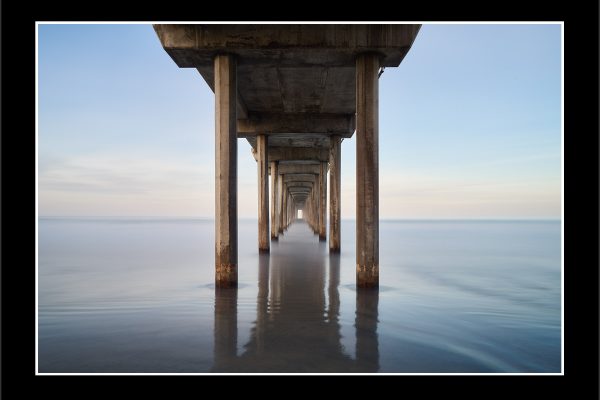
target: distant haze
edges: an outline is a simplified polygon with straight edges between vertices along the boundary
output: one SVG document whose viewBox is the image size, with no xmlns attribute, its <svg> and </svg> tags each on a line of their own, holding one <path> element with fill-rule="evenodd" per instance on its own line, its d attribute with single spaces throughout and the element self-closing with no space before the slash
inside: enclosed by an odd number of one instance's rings
<svg viewBox="0 0 600 400">
<path fill-rule="evenodd" d="M 424 25 L 400 68 L 387 68 L 380 79 L 380 154 L 380 218 L 561 218 L 561 25 L 476 25 Z M 39 214 L 43 216 L 214 216 L 214 95 L 195 69 L 179 69 L 164 50 L 150 25 L 39 25 L 38 69 L 39 95 L 38 134 Z M 246 139 L 238 140 L 238 197 L 240 217 L 257 217 L 257 168 Z M 355 218 L 355 137 L 342 142 L 342 218 Z"/>
</svg>

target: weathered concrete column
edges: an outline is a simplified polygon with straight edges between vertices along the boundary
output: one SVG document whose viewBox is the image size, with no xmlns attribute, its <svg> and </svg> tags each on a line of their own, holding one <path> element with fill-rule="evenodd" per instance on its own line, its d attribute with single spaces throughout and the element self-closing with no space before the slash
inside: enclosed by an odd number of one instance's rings
<svg viewBox="0 0 600 400">
<path fill-rule="evenodd" d="M 279 233 L 282 233 L 284 229 L 284 210 L 283 212 L 284 203 L 283 198 L 284 200 L 284 181 L 285 175 L 280 173 L 279 178 L 279 183 L 278 187 L 279 191 L 278 196 L 279 197 L 278 204 L 278 227 Z"/>
<path fill-rule="evenodd" d="M 278 227 L 279 220 L 277 211 L 278 193 L 278 163 L 279 162 L 275 161 L 270 162 L 271 168 L 270 167 L 271 173 L 271 240 L 278 240 L 279 226 Z"/>
<path fill-rule="evenodd" d="M 320 162 L 319 187 L 319 240 L 324 241 L 326 240 L 326 233 L 327 223 L 326 219 L 327 213 L 326 214 L 327 208 L 327 162 Z"/>
<path fill-rule="evenodd" d="M 288 226 L 292 223 L 293 219 L 293 211 L 294 207 L 293 202 L 293 198 L 290 193 L 288 201 L 289 206 L 288 221 Z"/>
<path fill-rule="evenodd" d="M 309 194 L 309 196 L 307 200 L 307 208 L 309 224 L 312 230 L 314 231 L 314 227 L 313 210 L 313 204 L 312 200 L 314 189 L 314 187 Z"/>
<path fill-rule="evenodd" d="M 291 224 L 293 216 L 292 214 L 293 204 L 292 206 L 293 199 L 290 193 L 288 196 L 288 221 L 287 225 L 289 226 Z"/>
<path fill-rule="evenodd" d="M 287 189 L 287 183 L 283 183 L 283 191 L 282 196 L 283 196 L 282 217 L 282 231 L 286 229 L 287 227 L 287 209 L 288 205 L 287 198 L 288 200 Z"/>
<path fill-rule="evenodd" d="M 356 63 L 356 158 L 357 178 L 356 189 L 356 253 L 357 275 L 357 287 L 379 287 L 379 259 L 378 246 L 379 242 L 378 199 L 378 84 L 379 55 L 371 53 L 358 55 Z"/>
<path fill-rule="evenodd" d="M 290 225 L 291 221 L 291 207 L 292 198 L 290 194 L 288 192 L 287 207 L 287 220 L 286 227 L 288 227 Z"/>
<path fill-rule="evenodd" d="M 320 198 L 320 175 L 316 175 L 315 187 L 314 194 L 314 206 L 315 216 L 314 214 L 315 220 L 315 225 L 314 230 L 315 234 L 319 235 L 320 217 L 320 206 L 319 202 Z"/>
<path fill-rule="evenodd" d="M 312 228 L 314 233 L 319 233 L 319 214 L 317 208 L 317 195 L 319 192 L 319 184 L 315 180 L 315 184 L 311 193 L 311 197 L 310 201 L 311 207 L 311 212 Z"/>
<path fill-rule="evenodd" d="M 226 54 L 216 55 L 214 61 L 214 73 L 215 111 L 216 117 L 215 158 L 216 162 L 215 171 L 215 233 L 216 243 L 215 247 L 216 287 L 237 287 L 238 276 L 237 269 L 238 256 L 237 251 L 237 120 L 236 112 L 237 102 L 237 89 L 236 62 L 234 56 Z"/>
<path fill-rule="evenodd" d="M 288 219 L 288 226 L 292 223 L 293 219 L 293 199 L 291 195 L 290 193 L 288 201 L 289 206 Z"/>
<path fill-rule="evenodd" d="M 268 136 L 264 135 L 258 135 L 256 141 L 258 172 L 258 181 L 259 185 L 258 190 L 258 232 L 259 252 L 269 252 L 270 248 L 269 231 L 269 189 L 268 182 L 269 174 L 268 151 Z"/>
<path fill-rule="evenodd" d="M 311 203 L 312 189 L 309 193 L 305 202 L 305 205 L 303 211 L 303 217 L 311 228 L 312 228 L 311 207 Z"/>
<path fill-rule="evenodd" d="M 330 202 L 329 233 L 329 244 L 330 252 L 340 252 L 340 241 L 341 201 L 341 140 L 340 136 L 335 135 L 330 138 L 331 143 L 330 154 Z"/>
<path fill-rule="evenodd" d="M 315 181 L 315 184 L 312 193 L 312 200 L 311 198 L 312 206 L 312 215 L 313 223 L 312 227 L 315 234 L 318 234 L 319 217 L 318 208 L 318 203 L 319 185 L 317 181 Z"/>
</svg>

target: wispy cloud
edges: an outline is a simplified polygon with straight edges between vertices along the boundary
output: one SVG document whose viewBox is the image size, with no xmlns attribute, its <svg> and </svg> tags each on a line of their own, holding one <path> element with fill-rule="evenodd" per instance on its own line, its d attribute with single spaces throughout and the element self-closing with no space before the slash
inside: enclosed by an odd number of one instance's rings
<svg viewBox="0 0 600 400">
<path fill-rule="evenodd" d="M 205 165 L 166 160 L 156 160 L 140 157 L 127 158 L 110 155 L 96 155 L 56 159 L 41 159 L 39 174 L 39 198 L 40 214 L 48 213 L 68 214 L 72 212 L 98 215 L 128 213 L 133 209 L 143 215 L 157 212 L 168 215 L 181 213 L 186 214 L 190 213 L 197 214 L 207 209 L 212 210 L 214 201 L 211 190 L 214 186 L 212 171 Z"/>
</svg>

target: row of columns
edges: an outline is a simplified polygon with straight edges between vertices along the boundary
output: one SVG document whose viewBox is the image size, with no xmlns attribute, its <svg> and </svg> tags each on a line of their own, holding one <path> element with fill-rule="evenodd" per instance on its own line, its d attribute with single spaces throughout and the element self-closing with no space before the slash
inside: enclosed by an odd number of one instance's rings
<svg viewBox="0 0 600 400">
<path fill-rule="evenodd" d="M 356 229 L 356 274 L 358 287 L 377 287 L 379 282 L 378 227 L 378 83 L 379 55 L 370 53 L 358 55 L 356 62 Z M 237 95 L 236 61 L 232 55 L 220 54 L 214 58 L 216 135 L 215 142 L 216 147 L 215 238 L 216 286 L 221 287 L 237 287 Z M 271 162 L 269 168 L 267 135 L 258 135 L 256 145 L 258 177 L 259 252 L 268 252 L 270 248 L 270 238 L 275 240 L 296 217 L 298 208 L 284 175 L 279 173 L 278 161 Z M 321 240 L 326 240 L 327 222 L 327 173 L 329 164 L 330 178 L 329 236 L 331 252 L 340 252 L 341 182 L 341 137 L 333 135 L 331 139 L 329 162 L 320 162 L 319 171 L 303 205 L 303 216 Z M 271 217 L 269 220 L 269 170 L 271 175 Z"/>
</svg>

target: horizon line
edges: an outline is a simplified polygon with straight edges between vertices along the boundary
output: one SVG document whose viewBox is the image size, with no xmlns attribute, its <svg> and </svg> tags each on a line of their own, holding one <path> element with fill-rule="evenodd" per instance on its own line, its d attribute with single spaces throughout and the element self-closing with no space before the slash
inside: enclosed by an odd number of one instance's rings
<svg viewBox="0 0 600 400">
<path fill-rule="evenodd" d="M 555 217 L 380 217 L 379 220 L 417 221 L 550 221 L 562 221 L 561 216 Z M 181 216 L 139 215 L 131 216 L 125 215 L 38 215 L 38 219 L 83 219 L 87 218 L 102 219 L 124 219 L 122 218 L 135 219 L 151 218 L 156 219 L 194 219 L 215 220 L 214 216 Z M 257 220 L 257 217 L 238 217 L 238 220 Z M 342 217 L 341 220 L 356 220 L 356 218 Z"/>
</svg>

